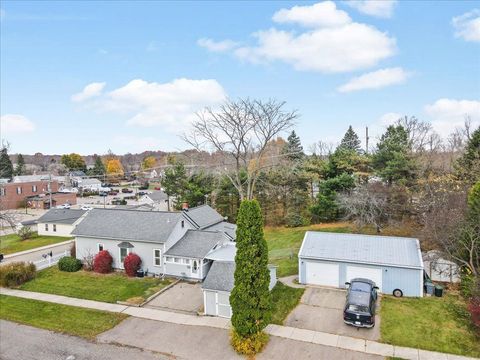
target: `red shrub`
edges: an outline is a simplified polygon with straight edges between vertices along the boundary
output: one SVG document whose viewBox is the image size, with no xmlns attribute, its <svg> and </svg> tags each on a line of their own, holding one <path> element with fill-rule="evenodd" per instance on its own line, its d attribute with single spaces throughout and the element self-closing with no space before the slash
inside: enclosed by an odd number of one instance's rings
<svg viewBox="0 0 480 360">
<path fill-rule="evenodd" d="M 129 253 L 125 258 L 124 261 L 124 265 L 125 271 L 128 276 L 132 277 L 136 275 L 136 271 L 140 269 L 141 262 L 142 262 L 140 258 L 137 254 L 133 253 Z"/>
<path fill-rule="evenodd" d="M 474 325 L 475 326 L 480 329 L 480 298 L 472 298 L 470 302 L 468 307 L 469 313 L 470 311 L 472 321 Z"/>
<path fill-rule="evenodd" d="M 112 271 L 112 267 L 113 259 L 112 257 L 107 250 L 102 250 L 95 256 L 94 261 L 94 271 L 100 273 L 108 273 Z"/>
</svg>

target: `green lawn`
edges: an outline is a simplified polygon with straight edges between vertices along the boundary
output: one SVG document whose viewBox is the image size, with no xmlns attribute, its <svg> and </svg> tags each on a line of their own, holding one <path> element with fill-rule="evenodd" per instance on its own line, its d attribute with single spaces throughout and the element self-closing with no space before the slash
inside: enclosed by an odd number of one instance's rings
<svg viewBox="0 0 480 360">
<path fill-rule="evenodd" d="M 65 241 L 71 239 L 70 237 L 44 236 L 40 236 L 35 233 L 31 238 L 27 240 L 23 240 L 16 234 L 12 234 L 8 235 L 0 236 L 0 253 L 7 254 L 28 250 Z"/>
<path fill-rule="evenodd" d="M 124 314 L 112 313 L 57 304 L 50 303 L 41 301 L 0 295 L 0 318 L 6 320 L 64 333 L 66 334 L 80 336 L 89 339 L 93 339 L 97 335 L 114 327 L 128 316 Z"/>
<path fill-rule="evenodd" d="M 300 299 L 304 292 L 304 289 L 300 288 L 293 288 L 285 285 L 278 281 L 272 291 L 272 299 L 273 307 L 271 323 L 274 324 L 283 325 L 284 320 L 288 315 L 299 303 Z"/>
<path fill-rule="evenodd" d="M 104 274 L 99 274 L 92 272 L 80 271 L 71 273 L 59 271 L 57 267 L 52 267 L 38 272 L 36 278 L 20 286 L 20 289 L 38 292 L 62 295 L 72 297 L 112 303 L 119 301 L 125 301 L 129 299 L 137 303 L 151 295 L 157 291 L 171 283 L 170 279 L 161 280 L 157 278 L 130 278 L 125 275 L 120 273 Z"/>
<path fill-rule="evenodd" d="M 292 228 L 280 227 L 265 227 L 265 235 L 269 250 L 269 262 L 277 266 L 277 276 L 282 277 L 297 274 L 298 272 L 298 259 L 297 255 L 304 237 L 305 232 L 310 230 L 315 231 L 338 232 L 348 232 L 352 231 L 352 227 L 347 223 L 331 223 L 327 224 L 319 224 L 303 227 Z"/>
<path fill-rule="evenodd" d="M 459 296 L 448 294 L 441 298 L 432 297 L 418 298 L 395 298 L 388 296 L 383 297 L 381 307 L 381 333 L 382 341 L 390 344 L 408 347 L 412 347 L 467 356 L 480 357 L 480 337 L 476 335 L 470 324 L 469 315 L 466 309 L 466 304 Z"/>
</svg>

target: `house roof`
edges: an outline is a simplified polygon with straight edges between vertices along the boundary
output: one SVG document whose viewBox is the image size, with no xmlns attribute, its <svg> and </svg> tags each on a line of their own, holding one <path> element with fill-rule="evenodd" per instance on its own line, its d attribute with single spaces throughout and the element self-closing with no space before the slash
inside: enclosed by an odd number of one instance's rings
<svg viewBox="0 0 480 360">
<path fill-rule="evenodd" d="M 236 224 L 232 224 L 228 222 L 224 221 L 221 222 L 207 227 L 205 228 L 208 230 L 212 230 L 221 231 L 227 234 L 231 239 L 235 240 L 236 238 L 236 228 L 237 228 Z"/>
<path fill-rule="evenodd" d="M 202 289 L 230 292 L 234 286 L 234 282 L 235 262 L 227 261 L 214 261 L 202 285 Z"/>
<path fill-rule="evenodd" d="M 223 221 L 224 219 L 219 213 L 208 205 L 202 205 L 197 207 L 192 208 L 183 211 L 185 217 L 196 225 L 198 228 L 203 229 Z"/>
<path fill-rule="evenodd" d="M 202 230 L 190 230 L 185 233 L 183 237 L 178 240 L 171 248 L 166 251 L 165 255 L 170 256 L 178 256 L 194 258 L 204 258 L 214 247 L 217 244 L 225 239 L 222 233 Z"/>
<path fill-rule="evenodd" d="M 228 242 L 226 243 L 220 247 L 210 252 L 205 258 L 216 261 L 233 261 L 235 260 L 236 250 L 237 252 L 236 243 L 234 242 Z"/>
<path fill-rule="evenodd" d="M 418 240 L 413 238 L 351 234 L 347 234 L 320 232 L 307 231 L 304 238 L 298 257 L 317 259 L 381 265 L 423 269 L 423 263 L 420 252 L 420 248 Z"/>
<path fill-rule="evenodd" d="M 51 209 L 42 216 L 37 220 L 37 223 L 53 223 L 70 224 L 74 224 L 78 219 L 84 215 L 88 211 L 76 209 Z"/>
<path fill-rule="evenodd" d="M 78 181 L 79 185 L 84 186 L 92 185 L 96 185 L 101 184 L 101 181 L 95 178 L 88 178 L 84 179 L 79 179 Z"/>
<path fill-rule="evenodd" d="M 149 197 L 152 201 L 157 202 L 163 202 L 168 199 L 168 198 L 167 194 L 162 191 L 152 191 L 152 193 L 145 196 Z"/>
<path fill-rule="evenodd" d="M 176 224 L 182 215 L 180 212 L 169 212 L 115 209 L 103 209 L 97 208 L 89 211 L 85 218 L 75 229 L 71 234 L 81 236 L 109 238 L 136 241 L 141 241 L 163 243 L 168 239 Z"/>
</svg>

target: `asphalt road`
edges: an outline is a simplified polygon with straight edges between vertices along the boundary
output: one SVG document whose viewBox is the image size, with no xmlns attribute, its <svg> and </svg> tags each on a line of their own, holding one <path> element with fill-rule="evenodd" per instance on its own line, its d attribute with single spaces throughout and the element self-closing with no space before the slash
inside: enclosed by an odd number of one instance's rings
<svg viewBox="0 0 480 360">
<path fill-rule="evenodd" d="M 72 241 L 66 244 L 58 244 L 55 246 L 48 249 L 34 251 L 30 253 L 22 255 L 18 255 L 6 258 L 2 261 L 2 265 L 7 263 L 16 261 L 33 262 L 43 259 L 42 255 L 48 252 L 52 251 L 53 255 L 62 254 L 66 251 L 70 251 L 70 249 L 74 241 L 73 239 Z"/>
<path fill-rule="evenodd" d="M 144 350 L 109 344 L 99 344 L 80 338 L 69 336 L 6 321 L 0 319 L 0 359 L 5 360 L 92 360 L 96 359 L 107 360 L 172 360 L 172 356 L 155 353 Z"/>
</svg>

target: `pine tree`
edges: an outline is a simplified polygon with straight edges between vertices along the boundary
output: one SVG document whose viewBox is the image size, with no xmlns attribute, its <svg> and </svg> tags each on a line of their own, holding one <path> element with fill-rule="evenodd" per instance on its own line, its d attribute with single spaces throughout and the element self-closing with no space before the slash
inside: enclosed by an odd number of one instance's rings
<svg viewBox="0 0 480 360">
<path fill-rule="evenodd" d="M 13 175 L 13 166 L 8 154 L 8 150 L 7 146 L 4 145 L 1 150 L 0 153 L 0 178 L 6 178 L 11 179 Z"/>
<path fill-rule="evenodd" d="M 460 179 L 465 180 L 471 184 L 480 178 L 480 126 L 472 134 L 466 146 L 464 154 L 458 159 L 456 166 L 457 175 Z"/>
<path fill-rule="evenodd" d="M 103 175 L 106 173 L 106 168 L 100 156 L 96 155 L 95 156 L 95 161 L 94 166 L 91 171 L 91 174 L 94 175 L 102 176 Z"/>
<path fill-rule="evenodd" d="M 17 158 L 17 162 L 16 166 L 15 171 L 14 170 L 15 175 L 24 175 L 25 173 L 25 162 L 22 154 L 19 154 Z"/>
<path fill-rule="evenodd" d="M 480 181 L 479 181 L 470 189 L 468 197 L 468 211 L 469 217 L 470 219 L 478 224 L 480 221 Z"/>
<path fill-rule="evenodd" d="M 351 126 L 350 125 L 342 140 L 339 147 L 343 149 L 351 150 L 356 152 L 359 153 L 361 152 L 361 142 L 358 136 Z"/>
<path fill-rule="evenodd" d="M 300 139 L 294 130 L 293 130 L 289 136 L 287 137 L 288 142 L 285 146 L 283 152 L 289 160 L 293 161 L 297 161 L 302 159 L 305 155 L 303 151 L 303 147 L 301 143 Z"/>
<path fill-rule="evenodd" d="M 271 301 L 269 289 L 269 271 L 267 266 L 268 260 L 268 250 L 263 230 L 263 221 L 260 206 L 256 200 L 244 200 L 241 204 L 238 215 L 237 222 L 236 240 L 237 250 L 235 261 L 234 288 L 231 293 L 230 302 L 232 309 L 232 324 L 236 333 L 243 338 L 248 338 L 259 334 L 269 323 L 271 316 Z"/>
</svg>

